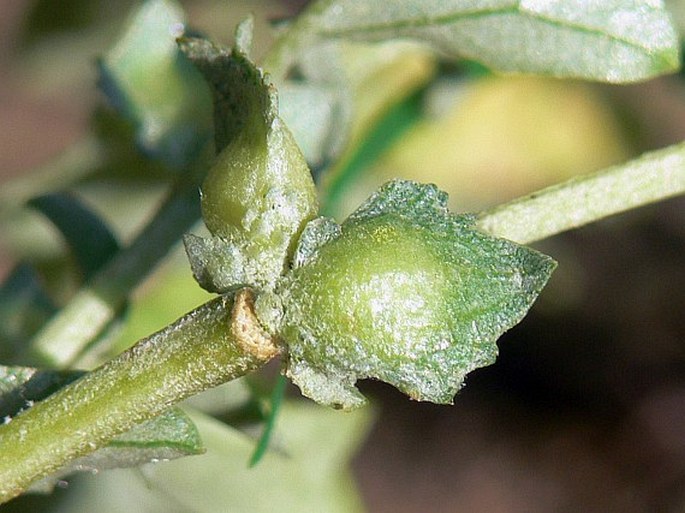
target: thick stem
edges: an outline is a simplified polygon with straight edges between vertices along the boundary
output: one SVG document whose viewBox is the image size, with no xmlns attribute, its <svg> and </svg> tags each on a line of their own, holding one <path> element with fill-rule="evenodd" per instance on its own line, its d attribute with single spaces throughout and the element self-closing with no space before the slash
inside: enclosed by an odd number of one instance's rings
<svg viewBox="0 0 685 513">
<path fill-rule="evenodd" d="M 566 182 L 547 188 L 480 214 L 476 225 L 485 232 L 523 244 L 529 243 L 641 206 L 681 194 L 685 192 L 685 142 L 664 149 L 648 153 L 631 162 L 594 173 L 578 177 Z"/>
<path fill-rule="evenodd" d="M 33 360 L 59 367 L 66 367 L 76 359 L 82 352 L 102 331 L 122 307 L 131 292 L 150 272 L 180 238 L 200 217 L 198 188 L 201 181 L 201 173 L 195 172 L 183 176 L 169 194 L 167 199 L 153 218 L 127 249 L 121 251 L 98 273 L 90 284 L 82 288 L 70 301 L 34 338 L 31 348 Z"/>
<path fill-rule="evenodd" d="M 278 353 L 278 347 L 262 329 L 253 313 L 253 296 L 249 289 L 243 289 L 234 296 L 223 296 L 206 303 L 160 331 L 141 341 L 128 351 L 24 412 L 0 428 L 0 504 L 18 495 L 33 482 L 57 470 L 70 460 L 93 451 L 134 426 L 161 413 L 175 403 L 191 395 L 244 375 L 261 367 Z"/>
</svg>

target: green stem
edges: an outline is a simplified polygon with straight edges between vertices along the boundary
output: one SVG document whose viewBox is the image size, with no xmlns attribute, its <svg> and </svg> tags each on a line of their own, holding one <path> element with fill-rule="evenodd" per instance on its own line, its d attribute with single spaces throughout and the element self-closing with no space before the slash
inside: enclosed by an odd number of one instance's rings
<svg viewBox="0 0 685 513">
<path fill-rule="evenodd" d="M 134 426 L 163 412 L 173 404 L 191 395 L 244 375 L 261 367 L 279 351 L 269 337 L 261 330 L 252 311 L 252 294 L 244 289 L 234 297 L 223 296 L 206 303 L 160 331 L 141 341 L 128 351 L 22 413 L 0 428 L 0 503 L 7 501 L 23 492 L 31 483 L 57 470 L 70 460 L 93 451 Z"/>
<path fill-rule="evenodd" d="M 198 188 L 201 181 L 201 172 L 190 172 L 182 176 L 154 217 L 127 249 L 118 253 L 94 278 L 91 283 L 81 289 L 71 300 L 34 338 L 31 348 L 33 359 L 58 367 L 65 367 L 72 363 L 101 332 L 120 310 L 133 289 L 141 282 L 179 239 L 200 217 Z"/>
<path fill-rule="evenodd" d="M 485 232 L 523 244 L 530 243 L 641 206 L 681 194 L 685 192 L 685 142 L 649 153 L 628 163 L 590 174 L 575 178 L 481 213 L 477 222 L 478 227 Z"/>
</svg>

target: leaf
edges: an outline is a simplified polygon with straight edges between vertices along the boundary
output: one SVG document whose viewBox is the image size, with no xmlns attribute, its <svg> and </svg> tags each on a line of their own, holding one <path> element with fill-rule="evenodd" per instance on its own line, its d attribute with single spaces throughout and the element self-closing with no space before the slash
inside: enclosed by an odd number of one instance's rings
<svg viewBox="0 0 685 513">
<path fill-rule="evenodd" d="M 137 467 L 147 463 L 155 463 L 203 453 L 204 449 L 198 430 L 188 415 L 179 408 L 174 408 L 157 417 L 138 426 L 111 441 L 108 445 L 85 456 L 71 461 L 66 467 L 32 485 L 31 492 L 51 492 L 55 485 L 66 477 L 76 472 L 89 472 L 94 474 L 106 470 Z"/>
<path fill-rule="evenodd" d="M 335 133 L 334 128 L 336 120 L 340 117 L 337 107 L 338 99 L 334 90 L 322 84 L 316 84 L 304 81 L 300 83 L 289 81 L 284 83 L 279 87 L 280 103 L 280 114 L 292 132 L 309 165 L 314 168 L 322 166 L 330 155 L 331 149 L 331 134 Z M 305 111 L 307 115 L 302 115 Z"/>
<path fill-rule="evenodd" d="M 475 216 L 450 214 L 446 207 L 447 195 L 433 186 L 398 180 L 386 184 L 342 224 L 340 235 L 334 238 L 329 223 L 309 224 L 302 236 L 302 251 L 296 251 L 295 261 L 299 264 L 282 281 L 279 288 L 284 315 L 280 332 L 288 348 L 286 372 L 307 396 L 323 404 L 344 408 L 359 407 L 365 400 L 354 386 L 357 379 L 374 378 L 390 383 L 416 400 L 450 404 L 466 374 L 475 368 L 493 363 L 497 353 L 496 338 L 521 320 L 539 294 L 556 264 L 552 259 L 530 249 L 480 232 L 474 228 Z"/>
<path fill-rule="evenodd" d="M 282 375 L 278 375 L 269 399 L 269 410 L 265 419 L 263 431 L 250 458 L 249 464 L 251 468 L 261 461 L 269 448 L 278 415 L 285 396 L 285 392 L 287 383 L 287 379 Z"/>
<path fill-rule="evenodd" d="M 106 446 L 86 456 L 74 460 L 67 466 L 32 486 L 31 491 L 50 492 L 55 484 L 66 476 L 77 471 L 87 471 L 95 473 L 101 470 L 138 466 L 151 461 L 166 460 L 203 452 L 203 447 L 196 428 L 187 415 L 181 409 L 175 408 L 155 418 L 139 425 L 116 438 Z M 16 367 L 0 366 L 0 420 L 5 423 L 12 422 L 12 418 L 85 374 L 83 371 L 64 371 L 42 370 L 26 367 Z"/>
<path fill-rule="evenodd" d="M 55 193 L 38 197 L 29 201 L 29 205 L 45 215 L 56 227 L 60 232 L 74 255 L 85 280 L 89 278 L 103 266 L 119 249 L 119 245 L 115 236 L 102 219 L 89 209 L 74 196 L 64 193 Z"/>
<path fill-rule="evenodd" d="M 12 270 L 0 287 L 0 361 L 6 362 L 15 361 L 16 356 L 26 349 L 29 341 L 58 309 L 46 293 L 34 269 L 28 264 L 20 264 Z"/>
<path fill-rule="evenodd" d="M 279 117 L 276 91 L 262 71 L 251 62 L 242 48 L 248 41 L 249 23 L 244 22 L 238 29 L 240 46 L 230 51 L 205 40 L 185 39 L 179 43 L 183 51 L 201 71 L 214 91 L 215 105 L 216 145 L 221 151 L 202 185 L 202 213 L 204 221 L 213 238 L 206 240 L 193 236 L 186 237 L 185 241 L 193 272 L 199 283 L 209 291 L 226 292 L 240 285 L 247 285 L 259 288 L 270 288 L 289 265 L 289 259 L 300 232 L 305 223 L 316 216 L 318 209 L 316 190 L 308 167 L 292 135 Z"/>
<path fill-rule="evenodd" d="M 13 417 L 26 409 L 31 407 L 34 403 L 44 399 L 61 388 L 83 375 L 83 371 L 42 371 L 34 368 L 14 366 L 0 366 L 0 418 L 6 423 L 10 422 Z"/>
<path fill-rule="evenodd" d="M 204 144 L 211 136 L 211 100 L 201 76 L 178 50 L 175 39 L 183 34 L 185 27 L 184 15 L 180 7 L 172 0 L 148 0 L 134 14 L 120 40 L 99 63 L 100 85 L 114 107 L 137 127 L 137 140 L 142 149 L 153 157 L 161 160 L 171 169 L 180 170 L 185 168 L 199 153 Z"/>
<path fill-rule="evenodd" d="M 348 464 L 353 452 L 357 447 L 369 424 L 369 410 L 343 415 L 300 403 L 285 403 L 282 408 L 274 438 L 279 444 L 279 451 L 268 451 L 258 466 L 248 469 L 246 462 L 254 448 L 254 440 L 215 420 L 195 413 L 193 418 L 207 446 L 207 453 L 203 456 L 169 464 L 144 467 L 146 481 L 184 507 L 183 511 L 202 513 L 229 511 L 257 513 L 279 511 L 279 513 L 321 511 L 329 513 L 348 513 L 359 512 L 363 510 Z"/>
<path fill-rule="evenodd" d="M 676 33 L 661 0 L 609 0 L 601 2 L 582 0 L 461 0 L 441 1 L 394 0 L 387 2 L 368 2 L 361 0 L 330 0 L 321 2 L 312 22 L 321 38 L 340 37 L 364 40 L 380 40 L 396 38 L 410 38 L 425 42 L 451 57 L 472 58 L 500 72 L 536 73 L 611 82 L 633 82 L 676 70 L 679 66 L 679 47 Z"/>
</svg>

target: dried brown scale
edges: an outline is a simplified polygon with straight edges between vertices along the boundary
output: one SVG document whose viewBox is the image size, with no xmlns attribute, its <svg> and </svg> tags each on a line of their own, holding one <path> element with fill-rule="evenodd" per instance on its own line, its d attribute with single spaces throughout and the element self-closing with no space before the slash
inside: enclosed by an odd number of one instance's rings
<svg viewBox="0 0 685 513">
<path fill-rule="evenodd" d="M 244 288 L 237 292 L 234 299 L 234 303 L 231 314 L 231 331 L 235 336 L 238 343 L 244 351 L 253 355 L 261 359 L 270 359 L 276 356 L 280 353 L 280 349 L 274 337 L 264 330 L 255 314 L 254 306 L 255 294 L 253 290 L 248 288 Z"/>
</svg>

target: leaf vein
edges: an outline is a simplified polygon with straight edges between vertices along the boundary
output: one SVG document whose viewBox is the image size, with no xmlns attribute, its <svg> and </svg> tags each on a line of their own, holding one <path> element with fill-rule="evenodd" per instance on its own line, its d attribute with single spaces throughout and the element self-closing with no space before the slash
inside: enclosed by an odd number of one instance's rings
<svg viewBox="0 0 685 513">
<path fill-rule="evenodd" d="M 329 37 L 349 37 L 366 33 L 381 32 L 391 30 L 399 31 L 409 29 L 454 24 L 465 20 L 483 18 L 490 16 L 518 15 L 547 24 L 575 31 L 606 38 L 650 54 L 654 53 L 654 49 L 648 48 L 634 40 L 616 35 L 598 28 L 555 18 L 523 9 L 519 1 L 516 5 L 502 8 L 477 9 L 433 17 L 416 17 L 408 19 L 401 19 L 388 23 L 372 24 L 345 29 L 326 29 L 318 31 L 321 35 Z"/>
</svg>

